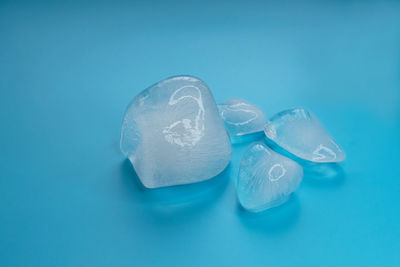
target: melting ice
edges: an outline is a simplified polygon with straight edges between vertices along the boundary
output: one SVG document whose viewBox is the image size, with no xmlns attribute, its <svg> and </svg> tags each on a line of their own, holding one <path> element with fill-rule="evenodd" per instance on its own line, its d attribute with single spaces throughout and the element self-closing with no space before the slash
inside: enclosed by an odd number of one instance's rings
<svg viewBox="0 0 400 267">
<path fill-rule="evenodd" d="M 329 134 L 324 128 L 314 114 L 302 108 L 296 108 L 283 111 L 273 116 L 265 126 L 264 131 L 266 136 L 271 140 L 284 149 L 298 157 L 313 162 L 342 162 L 345 158 L 345 153 L 343 150 Z"/>
<path fill-rule="evenodd" d="M 240 137 L 245 135 L 254 134 L 262 132 L 267 121 L 262 110 L 256 106 L 247 102 L 247 101 L 237 98 L 231 98 L 227 102 L 218 105 L 220 115 L 224 122 L 225 126 L 229 133 L 233 141 L 237 142 L 242 141 Z"/>
<path fill-rule="evenodd" d="M 161 81 L 144 90 L 132 100 L 125 113 L 121 133 L 120 146 L 123 153 L 132 163 L 137 174 L 144 186 L 151 188 L 198 182 L 215 176 L 225 169 L 231 158 L 231 146 L 230 141 L 218 112 L 213 96 L 206 84 L 197 78 L 189 76 L 176 76 Z"/>
<path fill-rule="evenodd" d="M 253 143 L 245 153 L 241 161 L 237 184 L 237 193 L 239 201 L 245 209 L 256 212 L 277 206 L 287 201 L 291 193 L 295 191 L 301 182 L 303 175 L 303 171 L 301 166 L 292 160 L 281 155 L 275 152 L 263 143 Z"/>
</svg>

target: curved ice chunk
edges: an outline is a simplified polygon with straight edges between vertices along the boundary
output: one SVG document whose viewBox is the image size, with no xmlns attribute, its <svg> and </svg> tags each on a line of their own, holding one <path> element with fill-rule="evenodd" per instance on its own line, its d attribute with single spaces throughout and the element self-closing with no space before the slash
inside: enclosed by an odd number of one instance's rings
<svg viewBox="0 0 400 267">
<path fill-rule="evenodd" d="M 144 90 L 132 100 L 126 111 L 122 127 L 120 144 L 121 150 L 125 156 L 129 158 L 144 186 L 151 188 L 198 182 L 215 176 L 225 169 L 230 160 L 231 152 L 231 146 L 229 138 L 224 127 L 212 94 L 205 83 L 195 77 L 187 76 L 176 76 L 161 81 Z"/>
<path fill-rule="evenodd" d="M 227 102 L 218 105 L 220 115 L 224 122 L 225 126 L 229 133 L 232 139 L 236 138 L 235 137 L 262 132 L 267 121 L 262 110 L 256 106 L 247 102 L 247 101 L 237 98 L 230 98 Z"/>
<path fill-rule="evenodd" d="M 283 111 L 273 116 L 265 126 L 264 131 L 268 138 L 284 149 L 298 157 L 309 161 L 318 162 L 342 162 L 345 158 L 345 153 L 324 128 L 314 114 L 302 108 L 296 108 Z"/>
<path fill-rule="evenodd" d="M 277 206 L 287 201 L 291 193 L 295 191 L 301 182 L 303 175 L 303 171 L 301 166 L 292 160 L 281 155 L 275 152 L 263 143 L 253 143 L 245 153 L 241 161 L 237 185 L 237 192 L 239 201 L 244 208 L 254 212 L 260 211 Z"/>
</svg>

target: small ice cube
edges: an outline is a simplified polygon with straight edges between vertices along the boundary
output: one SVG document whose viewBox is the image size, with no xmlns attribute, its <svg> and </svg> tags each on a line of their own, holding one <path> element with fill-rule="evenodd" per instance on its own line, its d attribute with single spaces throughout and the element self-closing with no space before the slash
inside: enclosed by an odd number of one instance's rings
<svg viewBox="0 0 400 267">
<path fill-rule="evenodd" d="M 244 208 L 253 212 L 257 212 L 277 206 L 287 201 L 291 193 L 295 191 L 301 182 L 303 175 L 302 167 L 296 162 L 275 152 L 262 142 L 252 144 L 243 156 L 241 161 L 237 184 L 237 193 L 239 201 Z"/>
<path fill-rule="evenodd" d="M 345 153 L 343 150 L 329 134 L 315 116 L 314 114 L 302 108 L 296 108 L 283 111 L 273 116 L 265 126 L 264 131 L 266 136 L 271 140 L 284 149 L 298 157 L 309 161 L 325 163 L 330 162 L 342 162 L 345 158 Z"/>
<path fill-rule="evenodd" d="M 227 102 L 218 105 L 220 115 L 224 122 L 225 126 L 229 133 L 232 140 L 236 142 L 240 142 L 242 136 L 252 134 L 262 133 L 265 125 L 267 121 L 263 112 L 260 108 L 241 99 L 237 98 L 230 98 Z"/>
</svg>

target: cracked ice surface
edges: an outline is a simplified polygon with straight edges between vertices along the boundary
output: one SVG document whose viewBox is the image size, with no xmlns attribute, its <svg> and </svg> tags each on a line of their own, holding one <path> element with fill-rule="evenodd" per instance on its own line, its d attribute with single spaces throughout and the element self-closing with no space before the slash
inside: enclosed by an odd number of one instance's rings
<svg viewBox="0 0 400 267">
<path fill-rule="evenodd" d="M 161 81 L 144 90 L 132 100 L 125 113 L 121 133 L 120 147 L 122 152 L 131 161 L 140 180 L 147 187 L 152 188 L 197 182 L 205 180 L 218 175 L 229 163 L 231 155 L 231 144 L 219 114 L 212 94 L 205 83 L 195 77 L 187 76 L 176 76 Z"/>
<path fill-rule="evenodd" d="M 338 145 L 321 124 L 314 114 L 302 108 L 296 108 L 280 112 L 271 118 L 265 126 L 264 131 L 268 138 L 284 149 L 298 157 L 309 161 L 318 162 L 342 162 L 345 158 L 345 153 L 342 148 Z"/>
<path fill-rule="evenodd" d="M 287 201 L 291 193 L 295 191 L 301 182 L 303 175 L 302 167 L 294 161 L 279 154 L 270 149 L 266 144 L 260 142 L 252 144 L 242 157 L 237 184 L 237 193 L 239 201 L 244 208 L 254 212 L 260 211 L 277 206 Z"/>
<path fill-rule="evenodd" d="M 247 102 L 247 101 L 237 98 L 231 98 L 227 102 L 218 105 L 220 115 L 224 122 L 225 126 L 229 133 L 232 139 L 233 138 L 240 136 L 262 132 L 267 121 L 264 114 L 262 110 L 256 106 Z"/>
</svg>

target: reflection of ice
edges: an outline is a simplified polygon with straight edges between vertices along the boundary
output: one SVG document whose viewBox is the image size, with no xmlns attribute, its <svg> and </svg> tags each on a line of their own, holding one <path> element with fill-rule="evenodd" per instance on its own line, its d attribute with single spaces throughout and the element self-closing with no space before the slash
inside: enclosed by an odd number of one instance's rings
<svg viewBox="0 0 400 267">
<path fill-rule="evenodd" d="M 201 91 L 196 87 L 191 85 L 189 86 L 184 86 L 175 91 L 171 96 L 168 104 L 172 106 L 177 104 L 185 98 L 192 99 L 197 102 L 198 110 L 193 123 L 192 119 L 186 118 L 179 120 L 164 128 L 163 132 L 167 141 L 172 144 L 174 143 L 180 146 L 193 146 L 203 137 L 204 133 L 204 120 L 205 112 L 202 100 Z M 182 94 L 186 91 L 189 91 L 185 94 Z"/>
<path fill-rule="evenodd" d="M 277 181 L 281 178 L 286 174 L 286 169 L 280 164 L 277 163 L 273 165 L 268 172 L 268 176 L 270 181 Z"/>
<path fill-rule="evenodd" d="M 250 109 L 246 109 L 246 107 L 248 107 L 252 108 L 251 105 L 244 103 L 238 103 L 228 106 L 224 107 L 227 109 L 221 112 L 221 116 L 226 123 L 234 125 L 244 125 L 249 123 L 257 118 L 258 116 L 256 112 Z M 232 121 L 228 119 L 225 115 L 225 113 L 227 110 L 235 112 L 241 112 L 251 114 L 250 118 L 246 120 L 242 121 Z"/>
<path fill-rule="evenodd" d="M 315 155 L 312 160 L 322 160 L 322 159 L 326 160 L 328 159 L 334 161 L 336 158 L 336 152 L 335 154 L 332 150 L 325 146 L 321 144 L 313 151 L 314 156 Z"/>
</svg>

